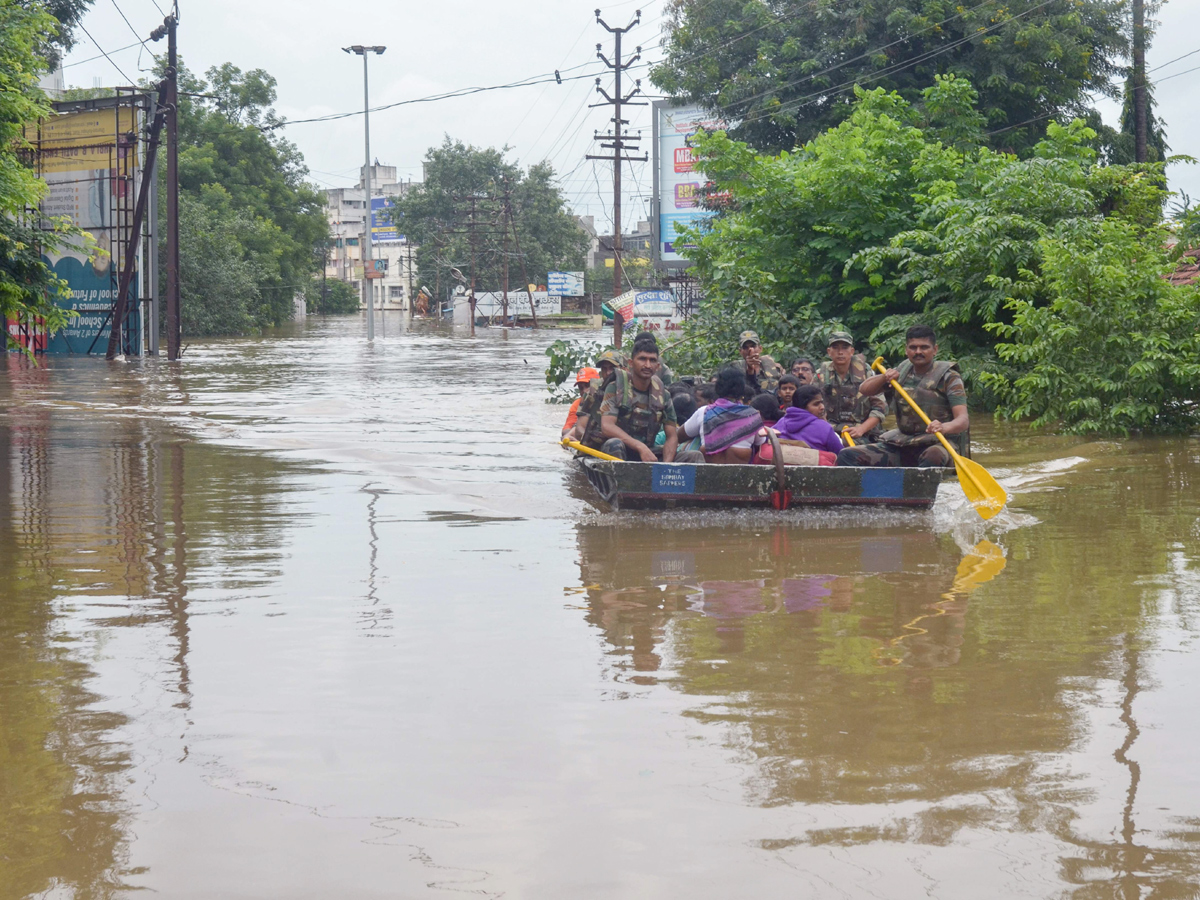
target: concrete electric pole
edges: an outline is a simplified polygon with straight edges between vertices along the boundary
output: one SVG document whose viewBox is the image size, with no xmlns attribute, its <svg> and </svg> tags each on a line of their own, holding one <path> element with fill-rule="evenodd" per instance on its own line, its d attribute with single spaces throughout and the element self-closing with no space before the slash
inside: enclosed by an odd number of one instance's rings
<svg viewBox="0 0 1200 900">
<path fill-rule="evenodd" d="M 355 45 L 343 48 L 344 52 L 357 54 L 363 57 L 364 93 L 364 141 L 365 145 L 364 168 L 365 227 L 362 247 L 363 277 L 363 291 L 367 314 L 367 342 L 374 340 L 374 297 L 373 278 L 374 272 L 370 269 L 372 260 L 372 216 L 371 201 L 372 197 L 369 125 L 369 104 L 368 57 L 371 52 L 381 56 L 386 50 L 386 46 L 374 46 Z"/>
<path fill-rule="evenodd" d="M 629 124 L 622 117 L 622 107 L 627 105 L 646 106 L 645 102 L 631 103 L 631 99 L 640 93 L 640 79 L 636 81 L 634 89 L 626 95 L 622 95 L 622 73 L 640 59 L 641 47 L 637 47 L 635 55 L 628 60 L 622 60 L 622 36 L 640 22 L 641 11 L 637 10 L 629 25 L 623 28 L 612 28 L 601 19 L 601 9 L 595 11 L 597 22 L 615 37 L 614 60 L 607 60 L 602 51 L 602 45 L 597 44 L 597 56 L 614 72 L 615 84 L 612 97 L 600 87 L 600 79 L 596 78 L 596 91 L 604 98 L 604 102 L 591 105 L 595 107 L 611 105 L 614 109 L 612 133 L 594 135 L 603 148 L 612 150 L 611 155 L 587 155 L 587 159 L 612 161 L 613 165 L 614 198 L 613 203 L 613 232 L 614 273 L 613 298 L 622 294 L 623 272 L 621 222 L 621 162 L 646 162 L 649 154 L 636 157 L 622 155 L 626 149 L 637 152 L 640 139 L 623 134 L 621 126 Z M 614 309 L 614 347 L 621 348 L 623 336 L 623 320 L 619 312 Z"/>
</svg>

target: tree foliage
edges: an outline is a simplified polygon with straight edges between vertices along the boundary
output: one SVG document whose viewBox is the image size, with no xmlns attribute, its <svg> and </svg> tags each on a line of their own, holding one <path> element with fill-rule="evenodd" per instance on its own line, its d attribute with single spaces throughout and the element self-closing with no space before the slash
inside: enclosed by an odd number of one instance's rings
<svg viewBox="0 0 1200 900">
<path fill-rule="evenodd" d="M 1026 159 L 983 147 L 972 87 L 960 78 L 939 78 L 915 107 L 893 92 L 860 90 L 851 116 L 795 152 L 763 157 L 720 132 L 694 139 L 702 170 L 729 203 L 689 251 L 708 298 L 687 326 L 688 342 L 667 355 L 678 370 L 704 370 L 730 357 L 739 331 L 754 327 L 775 357 L 786 359 L 801 351 L 823 353 L 826 334 L 837 325 L 848 327 L 870 350 L 898 358 L 905 328 L 919 321 L 936 327 L 944 356 L 958 357 L 969 383 L 986 388 L 1015 415 L 1069 419 L 1058 406 L 1043 409 L 1000 387 L 1025 375 L 1030 358 L 1014 349 L 994 350 L 997 334 L 1016 347 L 1034 339 L 1027 327 L 1010 333 L 1019 315 L 1032 322 L 1030 310 L 1063 309 L 1063 277 L 1047 267 L 1051 252 L 1078 239 L 1087 254 L 1090 229 L 1106 221 L 1141 246 L 1140 265 L 1168 265 L 1160 222 L 1165 194 L 1162 164 L 1107 166 L 1098 164 L 1094 132 L 1078 120 L 1066 126 L 1050 122 Z M 1127 420 L 1093 419 L 1101 429 L 1166 428 L 1177 422 L 1175 405 L 1164 400 L 1155 413 Z M 1104 265 L 1133 265 L 1124 245 Z M 1195 294 L 1178 295 L 1171 309 L 1195 307 Z M 1164 349 L 1182 333 L 1165 325 L 1155 333 L 1171 335 Z M 1130 380 L 1121 389 L 1141 390 Z"/>
<path fill-rule="evenodd" d="M 509 286 L 522 286 L 521 258 L 516 254 L 518 242 L 529 280 L 544 285 L 548 271 L 582 269 L 588 239 L 567 208 L 563 197 L 554 180 L 554 171 L 548 163 L 539 163 L 524 169 L 505 158 L 505 150 L 477 148 L 446 137 L 442 144 L 426 152 L 424 181 L 396 203 L 394 215 L 402 231 L 420 246 L 416 259 L 422 285 L 452 284 L 451 268 L 457 268 L 469 278 L 472 256 L 468 229 L 470 202 L 465 198 L 476 197 L 478 239 L 474 256 L 477 290 L 499 290 L 505 256 L 503 194 L 510 191 L 515 237 L 508 228 Z"/>
<path fill-rule="evenodd" d="M 337 279 L 322 279 L 318 277 L 310 281 L 305 290 L 306 309 L 308 314 L 329 315 L 357 313 L 361 307 L 361 295 L 350 284 Z"/>
<path fill-rule="evenodd" d="M 49 105 L 38 85 L 38 77 L 48 67 L 49 42 L 58 32 L 57 22 L 39 5 L 0 0 L 0 322 L 8 318 L 42 319 L 51 332 L 65 325 L 65 314 L 52 303 L 64 287 L 42 261 L 42 253 L 53 249 L 71 230 L 65 224 L 50 232 L 41 231 L 29 211 L 37 208 L 46 187 L 23 161 L 22 150 L 27 146 L 24 137 L 25 127 L 50 113 Z"/>
<path fill-rule="evenodd" d="M 181 67 L 180 130 L 180 191 L 194 206 L 185 218 L 181 199 L 181 262 L 184 272 L 200 276 L 192 287 L 185 285 L 184 334 L 241 334 L 250 329 L 278 324 L 293 317 L 293 295 L 303 292 L 318 264 L 312 249 L 329 237 L 322 198 L 309 183 L 302 155 L 293 144 L 275 135 L 272 128 L 281 121 L 270 106 L 276 99 L 276 80 L 260 68 L 246 72 L 228 63 L 208 70 L 204 81 Z M 205 227 L 221 222 L 228 230 L 219 236 L 192 230 Z M 217 259 L 207 253 L 218 245 L 233 257 Z M 215 291 L 219 284 L 223 290 L 237 287 L 236 297 Z"/>
<path fill-rule="evenodd" d="M 956 4 L 936 0 L 673 0 L 664 44 L 667 56 L 651 73 L 652 82 L 676 100 L 696 103 L 737 125 L 734 135 L 763 151 L 792 149 L 847 118 L 854 106 L 853 86 L 882 87 L 915 104 L 936 75 L 956 75 L 972 81 L 980 91 L 980 109 L 995 146 L 1025 151 L 1035 144 L 1045 119 L 1087 115 L 1093 94 L 1115 96 L 1114 82 L 1128 47 L 1123 0 L 983 0 Z"/>
<path fill-rule="evenodd" d="M 48 43 L 45 55 L 50 68 L 54 68 L 60 60 L 62 53 L 71 49 L 75 43 L 74 30 L 93 3 L 93 0 L 17 0 L 13 5 L 29 10 L 48 14 L 57 22 L 41 32 Z"/>
</svg>

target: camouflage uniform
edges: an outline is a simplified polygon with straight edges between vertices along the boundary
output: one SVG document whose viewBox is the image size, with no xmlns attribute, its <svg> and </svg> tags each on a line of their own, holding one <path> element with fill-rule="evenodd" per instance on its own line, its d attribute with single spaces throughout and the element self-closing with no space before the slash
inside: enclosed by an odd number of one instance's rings
<svg viewBox="0 0 1200 900">
<path fill-rule="evenodd" d="M 653 450 L 658 432 L 667 424 L 678 425 L 671 397 L 658 377 L 653 375 L 648 391 L 640 392 L 634 386 L 632 378 L 626 371 L 618 371 L 603 392 L 596 419 L 606 416 L 615 416 L 617 426 L 633 439 L 640 441 Z M 600 447 L 601 452 L 630 461 L 640 461 L 620 438 L 611 438 L 603 441 Z M 685 451 L 676 454 L 677 462 L 698 462 L 702 460 L 701 454 Z"/>
<path fill-rule="evenodd" d="M 783 368 L 771 357 L 765 354 L 760 356 L 760 372 L 756 375 L 750 375 L 747 370 L 747 364 L 745 359 L 739 358 L 730 365 L 745 374 L 747 382 L 756 393 L 774 393 L 778 387 L 780 379 L 786 374 Z"/>
<path fill-rule="evenodd" d="M 859 386 L 872 374 L 863 355 L 857 354 L 852 357 L 847 375 L 844 379 L 838 375 L 831 360 L 820 365 L 813 382 L 822 387 L 826 406 L 826 418 L 840 434 L 845 427 L 859 425 L 873 419 L 873 428 L 859 440 L 866 442 L 878 441 L 882 430 L 882 424 L 887 412 L 887 406 L 882 396 L 878 395 L 868 397 L 859 393 Z"/>
<path fill-rule="evenodd" d="M 935 435 L 926 433 L 926 424 L 890 386 L 884 390 L 888 400 L 894 404 L 898 428 L 882 434 L 878 443 L 841 450 L 837 465 L 866 466 L 902 466 L 945 467 L 952 464 L 952 460 Z M 898 382 L 931 419 L 948 422 L 954 417 L 954 407 L 966 406 L 966 392 L 955 362 L 935 361 L 930 371 L 919 377 L 907 359 L 898 368 Z M 965 434 L 943 435 L 958 452 L 964 453 L 967 443 Z"/>
</svg>

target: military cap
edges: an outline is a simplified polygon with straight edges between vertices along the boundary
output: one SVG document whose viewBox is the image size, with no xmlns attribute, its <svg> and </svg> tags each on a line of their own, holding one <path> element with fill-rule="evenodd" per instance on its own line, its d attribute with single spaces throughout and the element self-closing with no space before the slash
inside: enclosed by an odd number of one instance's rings
<svg viewBox="0 0 1200 900">
<path fill-rule="evenodd" d="M 624 368 L 625 364 L 624 354 L 620 351 L 612 349 L 607 349 L 598 355 L 596 362 L 597 367 L 603 362 L 607 362 L 619 369 Z"/>
<path fill-rule="evenodd" d="M 751 330 L 746 330 L 741 333 L 738 340 L 738 347 L 740 348 L 749 342 L 761 346 L 761 340 L 756 332 Z"/>
<path fill-rule="evenodd" d="M 849 344 L 853 347 L 854 343 L 852 336 L 848 331 L 842 330 L 831 332 L 827 343 L 831 346 L 835 343 L 842 342 Z"/>
</svg>

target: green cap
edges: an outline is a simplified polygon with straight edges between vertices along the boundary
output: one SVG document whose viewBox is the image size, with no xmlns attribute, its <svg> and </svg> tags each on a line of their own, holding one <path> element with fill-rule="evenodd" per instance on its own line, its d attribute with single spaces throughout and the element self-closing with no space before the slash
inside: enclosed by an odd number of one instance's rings
<svg viewBox="0 0 1200 900">
<path fill-rule="evenodd" d="M 843 342 L 849 344 L 852 348 L 855 344 L 851 335 L 848 331 L 840 330 L 839 331 L 835 331 L 830 334 L 828 343 L 831 346 L 836 343 Z"/>
<path fill-rule="evenodd" d="M 607 362 L 619 369 L 624 368 L 625 364 L 624 354 L 618 350 L 608 349 L 598 355 L 596 362 L 598 367 L 600 363 Z"/>
<path fill-rule="evenodd" d="M 757 333 L 751 330 L 746 330 L 741 333 L 738 340 L 738 345 L 739 349 L 747 343 L 752 343 L 761 346 L 761 341 Z"/>
</svg>

